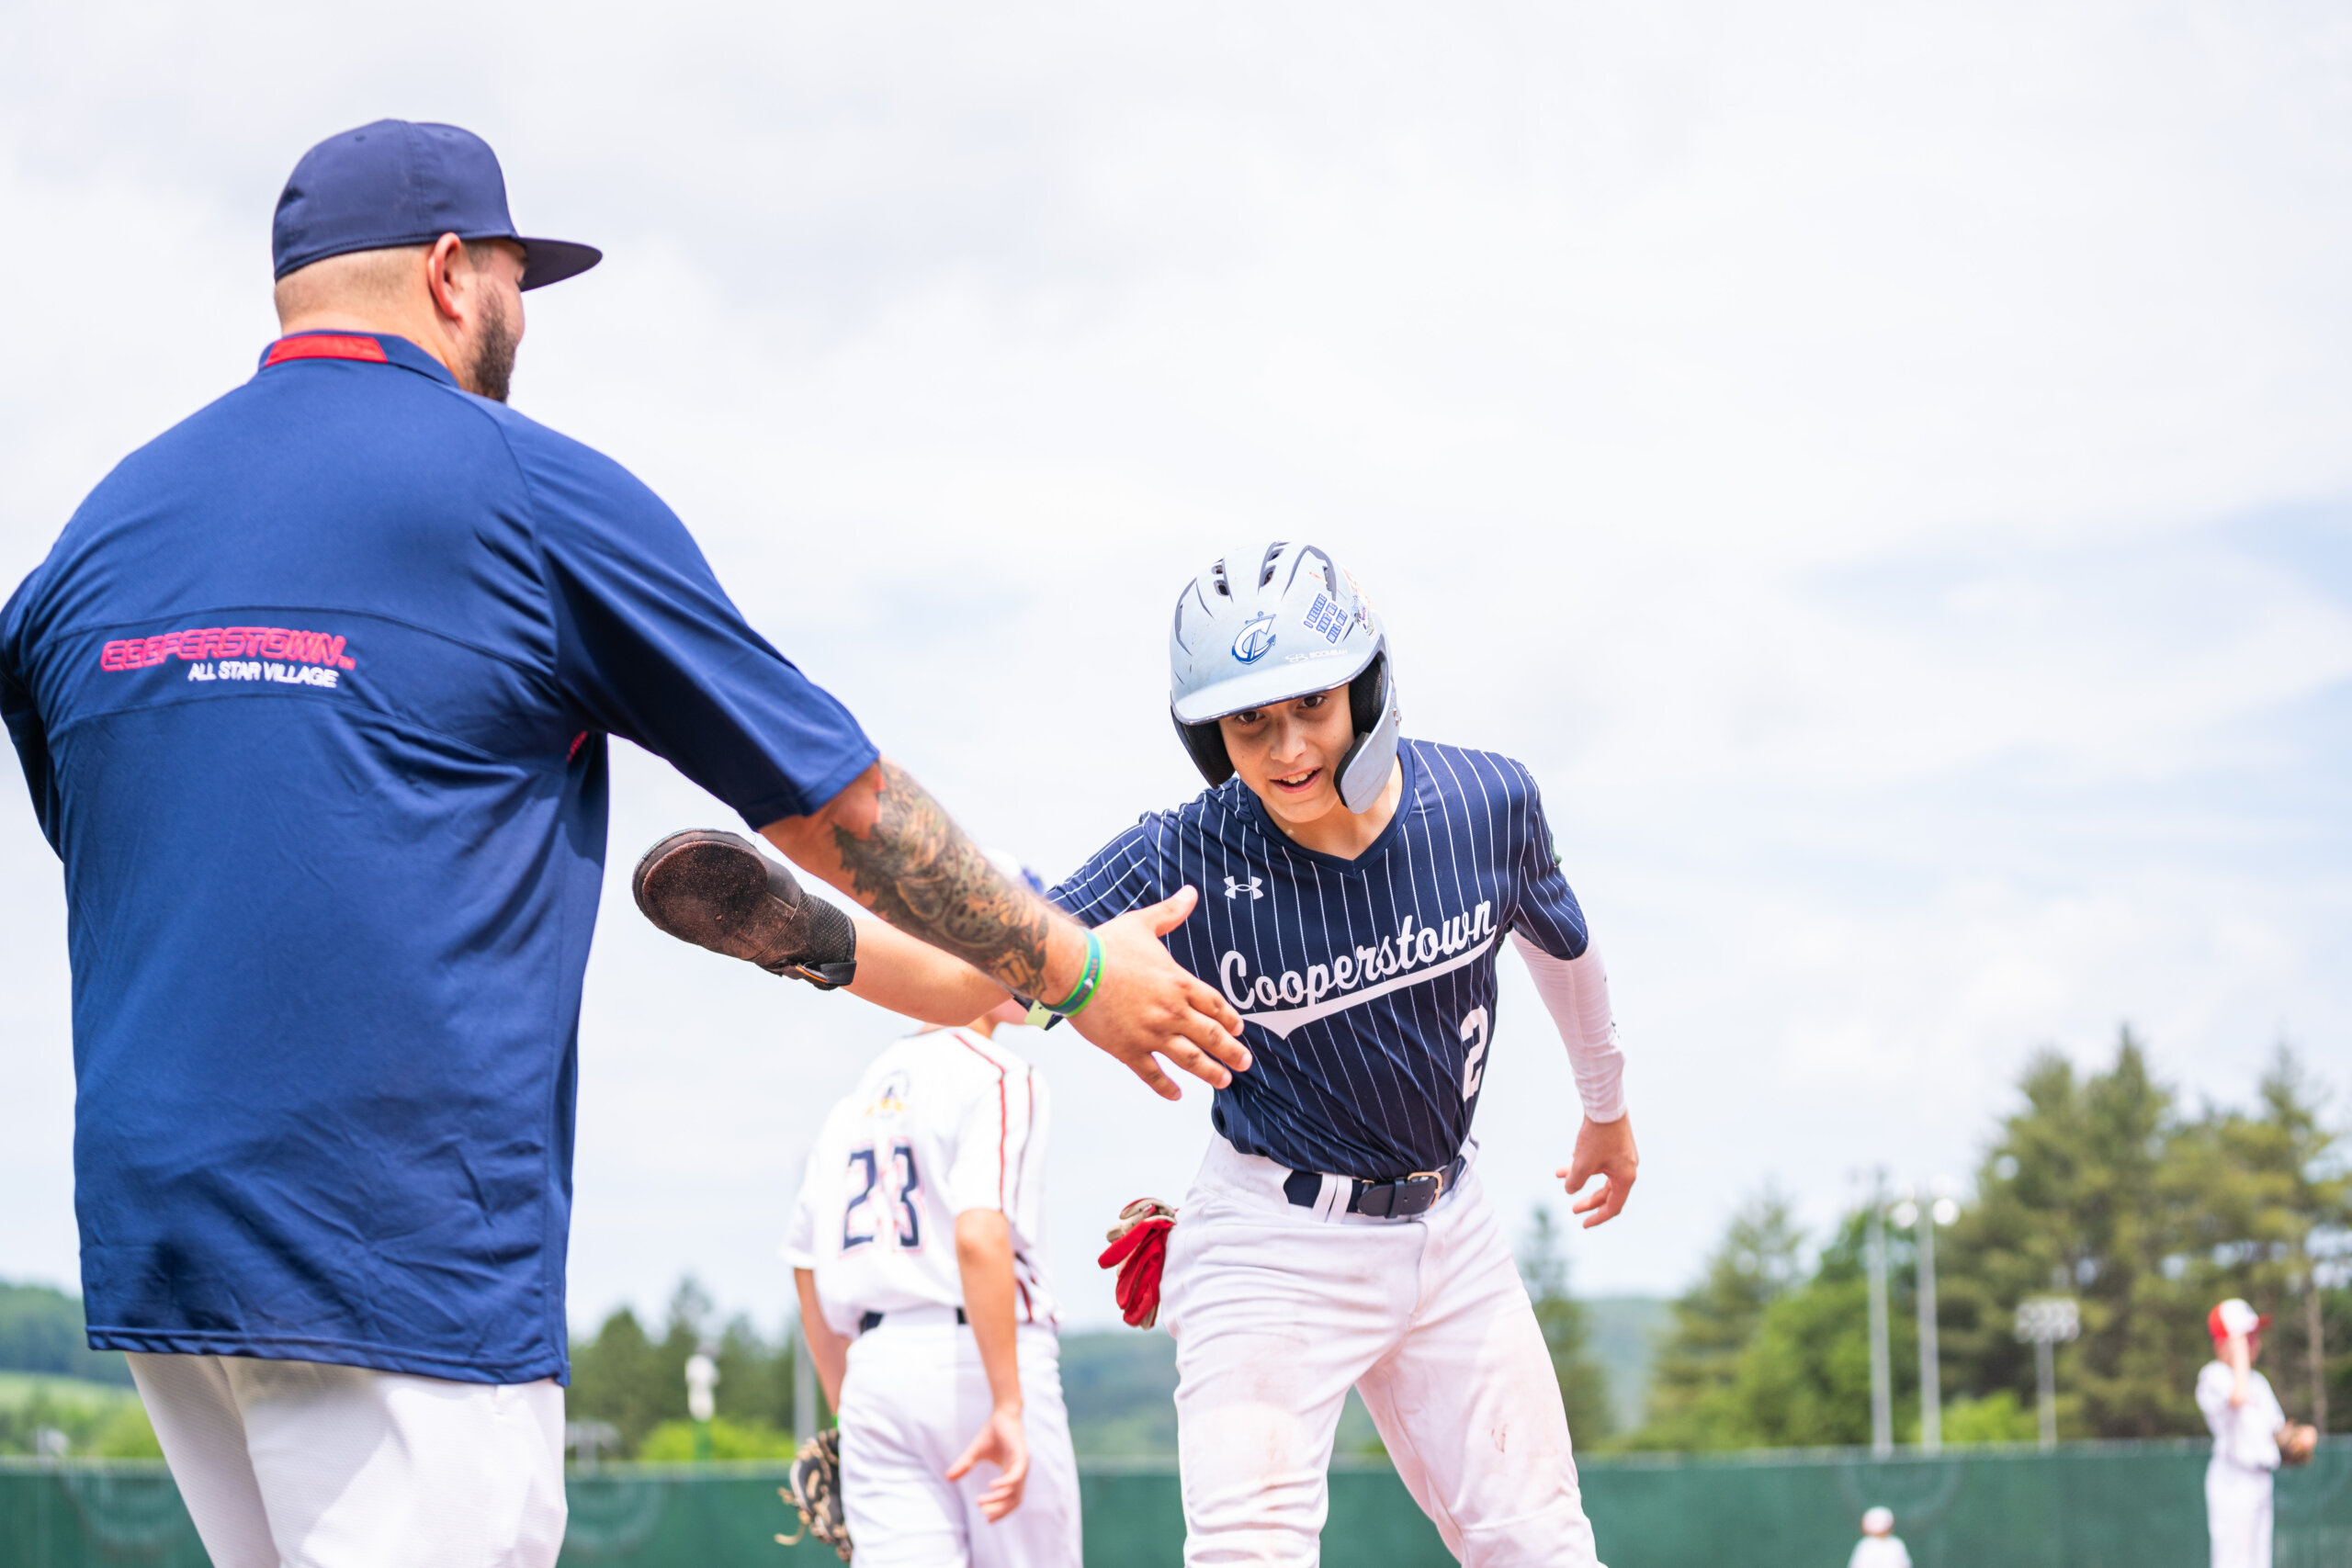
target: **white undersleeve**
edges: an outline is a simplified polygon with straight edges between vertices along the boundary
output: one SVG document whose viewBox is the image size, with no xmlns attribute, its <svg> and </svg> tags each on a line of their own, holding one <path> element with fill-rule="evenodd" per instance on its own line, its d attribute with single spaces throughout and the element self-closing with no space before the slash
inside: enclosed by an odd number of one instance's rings
<svg viewBox="0 0 2352 1568">
<path fill-rule="evenodd" d="M 1589 945 L 1578 958 L 1567 961 L 1553 956 L 1515 931 L 1510 938 L 1524 961 L 1535 988 L 1554 1020 L 1566 1048 L 1586 1118 L 1597 1122 L 1613 1122 L 1627 1114 L 1622 1082 L 1623 1057 L 1610 1002 L 1606 972 L 1595 948 Z"/>
</svg>

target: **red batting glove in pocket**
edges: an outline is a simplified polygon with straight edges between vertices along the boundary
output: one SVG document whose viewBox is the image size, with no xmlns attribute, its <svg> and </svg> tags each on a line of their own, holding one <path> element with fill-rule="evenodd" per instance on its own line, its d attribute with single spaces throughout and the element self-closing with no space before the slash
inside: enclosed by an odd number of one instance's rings
<svg viewBox="0 0 2352 1568">
<path fill-rule="evenodd" d="M 1111 1244 L 1097 1259 L 1100 1268 L 1119 1269 L 1114 1294 L 1125 1323 L 1147 1329 L 1155 1324 L 1159 1306 L 1167 1236 L 1174 1223 L 1175 1210 L 1156 1200 L 1147 1199 L 1133 1201 L 1121 1211 L 1118 1223 L 1106 1234 Z"/>
</svg>

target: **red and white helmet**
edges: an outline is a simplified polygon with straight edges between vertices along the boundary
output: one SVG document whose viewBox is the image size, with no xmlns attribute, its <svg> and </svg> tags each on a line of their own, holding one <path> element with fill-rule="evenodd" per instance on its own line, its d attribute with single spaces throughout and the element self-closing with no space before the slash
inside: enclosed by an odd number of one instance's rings
<svg viewBox="0 0 2352 1568">
<path fill-rule="evenodd" d="M 2259 1314 L 2242 1298 L 2228 1298 L 2211 1309 L 2208 1319 L 2209 1335 L 2216 1343 L 2233 1337 L 2248 1337 L 2267 1327 L 2273 1320 L 2269 1314 Z"/>
</svg>

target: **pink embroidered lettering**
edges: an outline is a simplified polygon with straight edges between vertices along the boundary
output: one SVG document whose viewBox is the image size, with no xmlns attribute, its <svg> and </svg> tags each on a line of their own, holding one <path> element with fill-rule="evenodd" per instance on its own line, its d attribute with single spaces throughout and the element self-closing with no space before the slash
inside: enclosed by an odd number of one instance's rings
<svg viewBox="0 0 2352 1568">
<path fill-rule="evenodd" d="M 356 660 L 347 653 L 347 637 L 312 630 L 251 626 L 185 628 L 151 637 L 108 640 L 100 647 L 99 669 L 110 672 L 155 667 L 175 657 L 185 662 L 254 657 L 280 659 L 299 663 L 348 671 L 356 669 Z"/>
</svg>

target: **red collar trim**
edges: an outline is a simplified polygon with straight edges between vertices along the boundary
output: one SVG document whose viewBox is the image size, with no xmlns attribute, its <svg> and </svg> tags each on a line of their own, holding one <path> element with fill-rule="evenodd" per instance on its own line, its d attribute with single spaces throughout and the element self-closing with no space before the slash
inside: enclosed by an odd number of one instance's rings
<svg viewBox="0 0 2352 1568">
<path fill-rule="evenodd" d="M 309 359 L 334 359 L 390 363 L 381 344 L 374 337 L 351 334 L 311 333 L 283 338 L 273 344 L 263 363 L 265 367 L 293 360 Z"/>
</svg>

